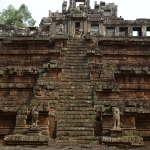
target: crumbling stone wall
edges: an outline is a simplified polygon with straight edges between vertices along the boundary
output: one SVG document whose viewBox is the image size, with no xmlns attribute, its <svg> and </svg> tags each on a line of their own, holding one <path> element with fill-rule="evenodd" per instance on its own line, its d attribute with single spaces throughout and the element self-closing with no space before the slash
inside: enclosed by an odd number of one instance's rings
<svg viewBox="0 0 150 150">
<path fill-rule="evenodd" d="M 7 25 L 0 25 L 0 30 L 2 30 L 0 37 L 0 107 L 1 114 L 0 117 L 0 145 L 36 145 L 40 146 L 45 145 L 73 145 L 77 144 L 84 145 L 94 145 L 99 144 L 116 145 L 121 144 L 133 146 L 139 146 L 148 145 L 150 136 L 149 127 L 149 116 L 150 112 L 149 93 L 149 82 L 150 78 L 149 73 L 149 38 L 146 31 L 149 31 L 150 19 L 125 20 L 121 17 L 117 17 L 117 6 L 113 3 L 106 4 L 105 2 L 95 3 L 94 9 L 90 9 L 90 1 L 85 0 L 82 5 L 76 8 L 76 2 L 81 0 L 70 1 L 70 5 L 67 11 L 67 2 L 64 1 L 62 7 L 62 13 L 49 11 L 49 17 L 42 18 L 39 28 L 35 27 L 23 28 L 18 28 Z M 33 123 L 33 114 L 39 115 Z M 114 121 L 115 115 L 114 110 L 118 110 L 118 115 Z M 138 31 L 137 37 L 133 36 L 133 31 Z M 11 29 L 14 34 L 9 34 Z M 114 125 L 116 120 L 118 125 Z"/>
</svg>

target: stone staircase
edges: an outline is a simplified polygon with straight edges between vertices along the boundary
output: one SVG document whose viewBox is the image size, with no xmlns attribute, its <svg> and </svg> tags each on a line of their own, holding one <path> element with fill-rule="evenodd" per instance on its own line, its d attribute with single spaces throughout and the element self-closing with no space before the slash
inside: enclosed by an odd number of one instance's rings
<svg viewBox="0 0 150 150">
<path fill-rule="evenodd" d="M 63 141 L 65 138 L 65 140 L 78 141 L 78 143 L 87 144 L 91 141 L 95 140 L 94 133 L 94 132 L 95 110 L 93 106 L 93 90 L 90 79 L 90 73 L 88 65 L 87 55 L 85 41 L 84 39 L 74 39 L 68 41 L 67 51 L 66 51 L 63 70 L 62 71 L 62 78 L 61 85 L 59 91 L 59 97 L 57 109 L 57 138 L 65 145 Z"/>
</svg>

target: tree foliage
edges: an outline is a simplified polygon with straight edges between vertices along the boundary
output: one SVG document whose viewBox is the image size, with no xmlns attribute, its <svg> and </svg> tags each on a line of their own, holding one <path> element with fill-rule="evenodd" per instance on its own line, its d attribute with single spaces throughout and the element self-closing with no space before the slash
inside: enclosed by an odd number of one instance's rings
<svg viewBox="0 0 150 150">
<path fill-rule="evenodd" d="M 20 27 L 34 26 L 36 22 L 32 17 L 30 11 L 29 13 L 28 7 L 24 4 L 23 4 L 19 7 L 18 11 L 14 6 L 10 5 L 6 8 L 8 9 L 4 9 L 1 13 L 0 11 L 0 24 L 4 24 L 13 25 Z"/>
</svg>

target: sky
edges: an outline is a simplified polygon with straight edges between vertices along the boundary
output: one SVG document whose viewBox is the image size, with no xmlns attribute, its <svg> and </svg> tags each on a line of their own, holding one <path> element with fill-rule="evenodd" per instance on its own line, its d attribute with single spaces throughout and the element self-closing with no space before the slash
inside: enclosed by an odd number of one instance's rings
<svg viewBox="0 0 150 150">
<path fill-rule="evenodd" d="M 63 0 L 0 0 L 0 11 L 7 8 L 7 6 L 11 4 L 12 5 L 17 9 L 18 9 L 21 4 L 23 4 L 27 5 L 28 8 L 31 13 L 33 18 L 37 21 L 35 26 L 39 26 L 40 21 L 42 18 L 43 17 L 48 17 L 48 11 L 51 10 L 52 12 L 56 12 L 58 10 L 60 13 L 62 9 L 62 4 Z M 107 3 L 116 3 L 114 4 L 118 5 L 118 17 L 122 16 L 125 20 L 134 20 L 137 18 L 150 18 L 150 0 L 141 0 L 143 1 L 137 0 L 102 0 L 105 1 Z M 92 9 L 94 8 L 94 1 L 97 1 L 95 0 L 91 0 L 90 4 Z M 69 0 L 67 0 L 67 5 L 69 5 Z M 99 0 L 96 2 L 98 3 L 101 1 Z"/>
</svg>

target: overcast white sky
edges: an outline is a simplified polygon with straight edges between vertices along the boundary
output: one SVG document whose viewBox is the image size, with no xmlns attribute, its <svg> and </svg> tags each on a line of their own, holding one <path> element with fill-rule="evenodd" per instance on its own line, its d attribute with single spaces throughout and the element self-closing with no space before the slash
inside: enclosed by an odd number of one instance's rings
<svg viewBox="0 0 150 150">
<path fill-rule="evenodd" d="M 52 10 L 50 11 L 55 12 L 58 10 L 61 11 L 62 7 L 62 4 L 63 0 L 0 0 L 0 11 L 1 11 L 6 8 L 7 8 L 8 5 L 12 4 L 14 7 L 18 9 L 21 4 L 25 4 L 27 5 L 29 10 L 32 14 L 32 17 L 37 21 L 36 26 L 38 26 L 42 17 L 48 17 L 48 10 Z M 122 16 L 124 19 L 129 20 L 134 20 L 137 18 L 150 18 L 150 0 L 141 0 L 143 1 L 137 0 L 102 0 L 105 1 L 107 3 L 116 3 L 114 4 L 118 5 L 118 16 Z M 91 0 L 91 8 L 95 7 L 94 6 L 94 1 L 96 0 Z M 67 0 L 68 2 L 67 6 L 68 4 L 69 6 L 69 0 Z M 101 1 L 99 0 L 96 2 L 98 3 Z"/>
</svg>

